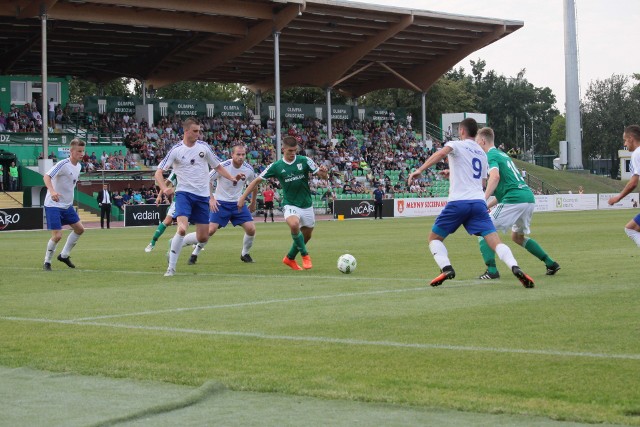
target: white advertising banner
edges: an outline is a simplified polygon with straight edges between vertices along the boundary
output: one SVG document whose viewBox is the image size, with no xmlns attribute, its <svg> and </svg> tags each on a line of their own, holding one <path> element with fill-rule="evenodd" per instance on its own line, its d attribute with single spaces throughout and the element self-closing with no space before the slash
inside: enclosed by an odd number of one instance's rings
<svg viewBox="0 0 640 427">
<path fill-rule="evenodd" d="M 612 197 L 616 196 L 619 193 L 602 193 L 598 195 L 599 203 L 598 205 L 599 209 L 619 209 L 636 208 L 638 207 L 639 195 L 638 193 L 631 193 L 625 197 L 617 203 L 613 205 L 608 205 L 608 200 Z"/>
<path fill-rule="evenodd" d="M 585 210 L 596 210 L 598 207 L 598 201 L 597 194 L 555 194 L 555 202 L 554 211 L 562 211 Z"/>
<path fill-rule="evenodd" d="M 555 207 L 555 195 L 535 195 L 535 212 L 544 212 L 553 211 Z"/>
<path fill-rule="evenodd" d="M 403 198 L 399 199 L 394 199 L 394 217 L 409 217 L 432 216 L 437 216 L 447 204 L 447 198 Z"/>
</svg>

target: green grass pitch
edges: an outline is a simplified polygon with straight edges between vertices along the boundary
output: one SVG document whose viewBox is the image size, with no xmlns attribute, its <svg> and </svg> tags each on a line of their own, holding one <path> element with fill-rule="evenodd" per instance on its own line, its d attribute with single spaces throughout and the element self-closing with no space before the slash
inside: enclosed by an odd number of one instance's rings
<svg viewBox="0 0 640 427">
<path fill-rule="evenodd" d="M 638 274 L 640 251 L 625 235 L 622 227 L 637 212 L 628 210 L 536 214 L 532 235 L 563 268 L 555 277 L 545 276 L 544 264 L 503 236 L 522 268 L 536 280 L 536 289 L 525 289 L 500 261 L 501 280 L 487 282 L 475 279 L 485 270 L 475 238 L 460 230 L 445 241 L 457 276 L 434 290 L 427 283 L 439 273 L 425 240 L 434 218 L 339 221 L 318 221 L 309 249 L 314 263 L 313 270 L 296 272 L 280 263 L 291 243 L 285 223 L 258 223 L 252 265 L 240 262 L 242 229 L 222 229 L 214 236 L 194 267 L 186 265 L 190 248 L 181 253 L 176 276 L 165 279 L 167 241 L 176 231 L 171 226 L 151 254 L 143 252 L 155 227 L 110 230 L 88 229 L 72 253 L 75 271 L 54 259 L 52 272 L 41 271 L 48 231 L 0 233 L 0 365 L 119 378 L 139 379 L 198 386 L 214 379 L 230 389 L 491 413 L 526 414 L 580 422 L 640 425 L 640 282 Z M 346 252 L 355 255 L 359 266 L 353 274 L 343 275 L 336 269 L 337 258 Z"/>
</svg>

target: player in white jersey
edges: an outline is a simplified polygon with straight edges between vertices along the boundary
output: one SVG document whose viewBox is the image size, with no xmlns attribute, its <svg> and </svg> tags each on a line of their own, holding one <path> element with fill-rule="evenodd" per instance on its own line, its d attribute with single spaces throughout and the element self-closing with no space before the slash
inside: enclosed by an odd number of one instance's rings
<svg viewBox="0 0 640 427">
<path fill-rule="evenodd" d="M 71 262 L 69 254 L 84 231 L 84 227 L 73 206 L 74 192 L 81 169 L 80 162 L 84 155 L 85 147 L 85 141 L 76 138 L 71 141 L 70 148 L 70 154 L 68 158 L 60 161 L 56 164 L 44 175 L 43 180 L 48 191 L 44 203 L 47 221 L 47 227 L 51 232 L 51 237 L 48 242 L 42 270 L 51 271 L 51 261 L 58 243 L 62 237 L 62 225 L 70 225 L 73 231 L 68 237 L 64 246 L 57 259 L 73 269 L 75 265 Z"/>
<path fill-rule="evenodd" d="M 455 278 L 455 272 L 451 265 L 443 240 L 463 225 L 469 234 L 482 236 L 491 249 L 506 263 L 525 288 L 534 288 L 534 281 L 520 269 L 509 247 L 502 243 L 490 218 L 484 196 L 483 186 L 488 168 L 487 156 L 474 140 L 479 127 L 474 119 L 466 118 L 459 125 L 459 135 L 462 140 L 448 141 L 444 147 L 429 157 L 426 162 L 409 175 L 408 180 L 409 185 L 427 169 L 447 157 L 449 165 L 450 185 L 448 203 L 436 219 L 428 238 L 430 250 L 442 273 L 430 282 L 430 286 L 438 286 L 446 280 Z"/>
<path fill-rule="evenodd" d="M 619 194 L 609 199 L 608 204 L 613 205 L 618 202 L 634 190 L 638 185 L 640 178 L 640 147 L 640 125 L 631 125 L 626 127 L 623 134 L 624 146 L 632 153 L 631 158 L 630 167 L 632 175 L 628 182 Z M 640 248 L 640 214 L 638 214 L 625 225 L 625 232 L 633 241 Z"/>
<path fill-rule="evenodd" d="M 209 167 L 215 169 L 223 176 L 235 183 L 238 179 L 230 175 L 222 166 L 220 160 L 206 142 L 199 140 L 202 131 L 199 121 L 194 118 L 187 118 L 183 123 L 184 134 L 183 140 L 171 148 L 164 159 L 160 163 L 155 174 L 155 180 L 161 191 L 169 197 L 175 190 L 176 215 L 178 225 L 176 235 L 172 238 L 171 249 L 169 255 L 169 265 L 165 276 L 173 276 L 186 232 L 190 221 L 196 224 L 196 234 L 198 242 L 202 243 L 208 241 L 208 224 L 209 210 L 215 207 L 215 199 L 209 190 Z M 178 185 L 176 189 L 167 187 L 163 175 L 163 170 L 168 170 L 172 168 L 177 177 Z"/>
<path fill-rule="evenodd" d="M 145 249 L 145 252 L 150 252 L 154 249 L 158 239 L 163 234 L 167 227 L 171 225 L 173 222 L 175 214 L 175 202 L 172 197 L 169 197 L 170 202 L 170 206 L 167 210 L 165 218 L 162 222 L 160 222 L 155 231 L 150 242 Z M 170 186 L 174 188 L 177 187 L 177 180 L 173 171 L 164 183 L 169 187 Z M 162 199 L 162 193 L 159 193 L 156 199 L 156 206 L 158 206 Z"/>
<path fill-rule="evenodd" d="M 240 260 L 249 264 L 254 262 L 250 254 L 255 236 L 256 229 L 251 212 L 255 211 L 257 194 L 257 186 L 253 193 L 250 205 L 238 210 L 237 203 L 244 190 L 245 182 L 251 182 L 255 177 L 255 173 L 251 165 L 246 162 L 246 147 L 242 144 L 232 145 L 232 158 L 224 161 L 221 165 L 233 176 L 240 177 L 239 182 L 233 182 L 222 176 L 215 170 L 210 171 L 210 179 L 211 185 L 215 184 L 215 209 L 211 210 L 209 221 L 209 238 L 220 228 L 224 228 L 230 221 L 234 227 L 241 224 L 245 232 Z M 192 265 L 196 263 L 199 254 L 206 244 L 197 242 L 195 233 L 191 233 L 184 238 L 184 246 L 196 244 L 188 263 Z"/>
</svg>

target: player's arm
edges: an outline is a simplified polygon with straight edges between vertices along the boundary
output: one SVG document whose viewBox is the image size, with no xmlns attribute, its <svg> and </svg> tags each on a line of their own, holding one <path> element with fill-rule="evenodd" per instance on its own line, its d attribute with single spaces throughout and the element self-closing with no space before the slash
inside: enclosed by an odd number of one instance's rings
<svg viewBox="0 0 640 427">
<path fill-rule="evenodd" d="M 239 211 L 244 206 L 247 196 L 252 193 L 257 192 L 258 185 L 263 181 L 263 177 L 257 176 L 246 188 L 245 190 L 238 200 L 237 204 Z M 253 200 L 257 199 L 256 198 L 254 193 Z"/>
<path fill-rule="evenodd" d="M 256 185 L 253 190 L 252 192 L 251 201 L 249 205 L 249 211 L 251 212 L 255 212 L 257 204 L 258 189 L 258 185 Z"/>
<path fill-rule="evenodd" d="M 322 165 L 316 170 L 315 174 L 322 179 L 328 179 L 328 171 L 326 167 L 327 166 Z"/>
<path fill-rule="evenodd" d="M 165 179 L 163 176 L 163 169 L 159 168 L 155 172 L 154 176 L 156 183 L 160 189 L 160 193 L 164 194 L 168 196 L 172 193 L 173 189 L 168 187 Z"/>
<path fill-rule="evenodd" d="M 233 176 L 226 170 L 222 164 L 220 164 L 214 168 L 219 175 L 226 178 L 235 183 L 238 182 L 238 178 L 234 176 Z"/>
<path fill-rule="evenodd" d="M 43 175 L 43 180 L 47 189 L 49 192 L 53 201 L 58 202 L 60 194 L 56 192 L 53 185 L 51 177 L 47 174 Z"/>
<path fill-rule="evenodd" d="M 500 174 L 498 168 L 493 168 L 489 173 L 489 177 L 487 181 L 485 192 L 485 200 L 488 200 L 494 193 L 500 181 Z"/>
<path fill-rule="evenodd" d="M 209 184 L 210 192 L 210 196 L 209 203 L 210 211 L 214 212 L 218 212 L 219 207 L 219 203 L 215 197 L 215 188 L 214 183 L 215 179 L 214 178 L 215 174 L 211 174 L 211 178 Z"/>
<path fill-rule="evenodd" d="M 608 202 L 609 205 L 612 205 L 618 202 L 633 191 L 637 187 L 639 180 L 639 175 L 633 174 L 630 179 L 621 192 L 617 195 L 610 198 Z"/>
<path fill-rule="evenodd" d="M 409 175 L 407 182 L 411 186 L 412 181 L 419 176 L 426 170 L 432 166 L 436 164 L 445 158 L 452 150 L 452 147 L 446 146 L 441 149 L 437 151 L 428 158 L 422 165 Z"/>
</svg>

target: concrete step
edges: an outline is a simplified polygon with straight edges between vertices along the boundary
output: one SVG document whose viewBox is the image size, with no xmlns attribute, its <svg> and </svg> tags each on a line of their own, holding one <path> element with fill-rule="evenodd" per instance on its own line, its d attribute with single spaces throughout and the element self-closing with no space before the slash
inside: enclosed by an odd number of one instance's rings
<svg viewBox="0 0 640 427">
<path fill-rule="evenodd" d="M 83 223 L 95 222 L 99 222 L 100 220 L 100 216 L 99 214 L 95 214 L 89 211 L 85 210 L 81 208 L 78 208 L 77 211 L 78 215 Z"/>
</svg>

